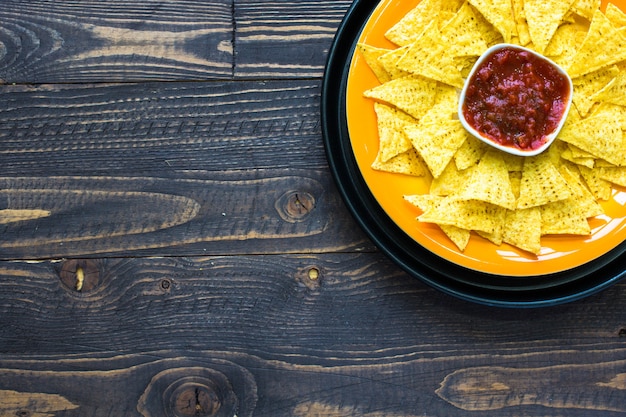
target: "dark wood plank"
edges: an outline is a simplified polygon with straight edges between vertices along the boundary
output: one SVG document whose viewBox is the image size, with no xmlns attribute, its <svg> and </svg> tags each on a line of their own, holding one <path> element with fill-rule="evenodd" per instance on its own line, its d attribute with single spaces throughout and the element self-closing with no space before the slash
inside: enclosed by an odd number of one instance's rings
<svg viewBox="0 0 626 417">
<path fill-rule="evenodd" d="M 323 73 L 326 57 L 338 26 L 352 2 L 345 0 L 338 1 L 248 0 L 236 0 L 235 15 L 237 28 L 235 41 L 236 59 L 235 76 L 246 78 L 264 78 L 287 77 L 293 78 L 310 77 L 320 77 Z"/>
<path fill-rule="evenodd" d="M 196 393 L 213 390 L 225 414 L 243 416 L 466 416 L 471 412 L 487 417 L 532 416 L 614 417 L 626 413 L 624 324 L 626 316 L 620 302 L 626 294 L 626 285 L 620 284 L 590 298 L 566 306 L 524 312 L 493 309 L 460 302 L 430 290 L 404 274 L 380 255 L 333 254 L 314 256 L 260 256 L 142 259 L 100 259 L 83 263 L 86 281 L 98 277 L 93 288 L 77 291 L 68 278 L 60 278 L 68 263 L 0 262 L 0 314 L 4 320 L 0 332 L 0 394 L 16 401 L 2 411 L 11 416 L 21 411 L 54 413 L 58 416 L 171 415 L 164 410 L 187 388 Z"/>
<path fill-rule="evenodd" d="M 4 47 L 0 56 L 0 82 L 13 83 L 102 82 L 145 80 L 190 80 L 231 78 L 233 73 L 233 24 L 231 0 L 192 1 L 187 0 L 87 1 L 82 2 L 27 0 L 5 0 L 0 9 L 0 44 Z"/>
<path fill-rule="evenodd" d="M 292 81 L 210 83 L 162 83 L 32 86 L 1 86 L 0 117 L 0 156 L 3 162 L 2 175 L 20 176 L 39 175 L 88 175 L 177 176 L 182 171 L 202 170 L 215 171 L 284 168 L 318 169 L 327 167 L 321 136 L 319 109 L 320 82 L 316 81 Z"/>
<path fill-rule="evenodd" d="M 0 259 L 26 259 L 100 254 L 199 255 L 218 253 L 262 253 L 328 251 L 373 249 L 369 242 L 354 224 L 333 186 L 322 144 L 318 112 L 319 84 L 311 81 L 276 81 L 224 83 L 170 83 L 114 85 L 5 86 L 0 108 L 0 153 L 3 163 L 0 185 Z"/>
</svg>

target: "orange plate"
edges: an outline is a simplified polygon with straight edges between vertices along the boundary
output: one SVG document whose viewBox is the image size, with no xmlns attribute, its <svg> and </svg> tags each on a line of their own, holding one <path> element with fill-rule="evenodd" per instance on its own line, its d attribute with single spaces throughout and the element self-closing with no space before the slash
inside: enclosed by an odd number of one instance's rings
<svg viewBox="0 0 626 417">
<path fill-rule="evenodd" d="M 378 151 L 377 123 L 372 100 L 363 97 L 362 92 L 380 84 L 360 55 L 356 53 L 351 63 L 348 79 L 346 103 L 348 128 L 352 147 L 361 173 L 373 195 L 390 218 L 406 233 L 421 245 L 436 254 L 454 263 L 474 270 L 497 275 L 518 276 L 541 275 L 564 271 L 582 265 L 603 255 L 626 239 L 626 189 L 614 189 L 612 200 L 602 204 L 606 214 L 590 220 L 592 231 L 591 236 L 548 236 L 542 238 L 542 250 L 539 256 L 535 256 L 506 244 L 498 246 L 473 234 L 465 251 L 461 253 L 436 225 L 417 222 L 416 218 L 420 213 L 418 209 L 403 200 L 403 195 L 428 193 L 430 180 L 376 171 L 370 168 Z M 374 11 L 365 26 L 358 41 L 374 46 L 388 48 L 396 47 L 384 38 L 384 33 L 409 11 L 418 4 L 420 0 L 383 0 Z M 626 11 L 626 0 L 616 0 L 612 2 Z M 608 1 L 602 0 L 603 9 Z"/>
</svg>

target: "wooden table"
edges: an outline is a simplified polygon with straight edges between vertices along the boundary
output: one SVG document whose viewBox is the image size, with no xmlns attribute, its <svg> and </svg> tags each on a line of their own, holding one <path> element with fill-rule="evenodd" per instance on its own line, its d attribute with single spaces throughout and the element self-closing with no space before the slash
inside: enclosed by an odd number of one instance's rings
<svg viewBox="0 0 626 417">
<path fill-rule="evenodd" d="M 348 213 L 330 174 L 321 138 L 319 103 L 325 57 L 350 1 L 174 0 L 84 1 L 4 0 L 0 8 L 0 393 L 0 416 L 298 416 L 367 417 L 438 416 L 614 416 L 626 414 L 626 284 L 620 284 L 582 301 L 556 307 L 522 311 L 497 309 L 466 303 L 435 291 L 403 272 L 375 248 Z"/>
</svg>

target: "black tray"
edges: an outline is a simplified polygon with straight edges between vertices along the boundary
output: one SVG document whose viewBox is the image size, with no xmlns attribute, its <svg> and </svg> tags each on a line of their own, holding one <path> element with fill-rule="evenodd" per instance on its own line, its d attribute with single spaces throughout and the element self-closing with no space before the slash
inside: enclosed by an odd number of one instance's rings
<svg viewBox="0 0 626 417">
<path fill-rule="evenodd" d="M 446 260 L 423 247 L 396 225 L 386 214 L 370 191 L 361 174 L 354 156 L 349 136 L 346 117 L 346 86 L 351 59 L 361 32 L 369 17 L 377 5 L 376 1 L 356 0 L 348 11 L 337 32 L 328 56 L 322 88 L 321 113 L 323 139 L 331 171 L 342 197 L 355 219 L 379 249 L 412 276 L 437 289 L 462 299 L 493 306 L 521 308 L 550 306 L 581 299 L 608 287 L 624 277 L 626 261 L 626 241 L 622 243 L 608 253 L 584 265 L 565 271 L 548 275 L 512 277 L 488 274 L 466 268 Z"/>
</svg>

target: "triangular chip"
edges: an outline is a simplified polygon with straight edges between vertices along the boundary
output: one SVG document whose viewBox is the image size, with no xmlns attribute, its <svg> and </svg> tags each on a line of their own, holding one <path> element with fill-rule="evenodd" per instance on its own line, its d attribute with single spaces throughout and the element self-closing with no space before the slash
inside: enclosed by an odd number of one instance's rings
<svg viewBox="0 0 626 417">
<path fill-rule="evenodd" d="M 412 149 L 408 151 L 397 155 L 387 161 L 383 162 L 380 157 L 380 152 L 377 156 L 375 160 L 371 165 L 372 169 L 379 171 L 422 177 L 428 174 L 428 169 L 415 150 Z"/>
<path fill-rule="evenodd" d="M 610 199 L 611 195 L 611 183 L 601 177 L 601 172 L 596 169 L 590 169 L 583 166 L 577 166 L 588 188 L 594 196 L 596 200 L 601 200 L 606 201 Z"/>
<path fill-rule="evenodd" d="M 614 27 L 621 28 L 626 26 L 626 14 L 620 8 L 616 6 L 612 3 L 608 3 L 606 9 L 605 14 L 609 20 L 610 20 Z"/>
<path fill-rule="evenodd" d="M 419 221 L 441 225 L 452 225 L 464 229 L 482 231 L 488 233 L 493 233 L 503 221 L 506 210 L 500 207 L 476 200 L 461 201 L 450 197 L 445 197 L 434 206 L 418 217 Z"/>
<path fill-rule="evenodd" d="M 600 178 L 623 187 L 626 187 L 626 167 L 604 167 L 600 168 L 599 175 Z"/>
<path fill-rule="evenodd" d="M 470 239 L 471 234 L 469 230 L 450 225 L 442 225 L 438 225 L 444 233 L 457 247 L 460 251 L 464 251 Z M 404 196 L 405 200 L 419 208 L 424 212 L 430 209 L 437 203 L 434 202 L 439 200 L 430 195 L 412 195 L 410 196 Z"/>
<path fill-rule="evenodd" d="M 469 176 L 470 170 L 458 170 L 454 163 L 449 163 L 441 174 L 441 175 L 433 179 L 430 186 L 430 190 L 431 195 L 442 196 L 446 196 L 457 193 L 468 178 Z"/>
<path fill-rule="evenodd" d="M 483 201 L 512 210 L 515 206 L 516 201 L 511 186 L 509 179 L 509 173 L 505 163 L 501 157 L 498 151 L 493 150 L 487 152 L 482 158 L 477 166 L 472 169 L 469 179 L 463 185 L 456 195 L 458 199 L 467 200 L 478 200 Z"/>
<path fill-rule="evenodd" d="M 590 21 L 592 20 L 595 11 L 599 9 L 601 4 L 601 0 L 576 0 L 572 6 L 572 11 L 580 16 L 585 18 Z"/>
<path fill-rule="evenodd" d="M 437 82 L 418 76 L 410 76 L 403 78 L 397 79 L 378 86 L 364 92 L 365 97 L 376 99 L 387 103 L 407 113 L 417 119 L 424 115 L 434 104 L 436 95 Z"/>
<path fill-rule="evenodd" d="M 581 115 L 586 116 L 596 102 L 601 101 L 597 95 L 603 88 L 613 80 L 620 71 L 617 66 L 610 66 L 574 79 L 573 84 L 574 89 L 573 102 Z"/>
<path fill-rule="evenodd" d="M 390 52 L 391 51 L 387 49 L 374 47 L 363 43 L 358 43 L 358 48 L 365 61 L 377 78 L 381 84 L 391 80 L 391 76 L 389 73 L 379 61 L 378 58 Z"/>
<path fill-rule="evenodd" d="M 505 42 L 509 43 L 514 35 L 516 34 L 516 30 L 511 0 L 469 0 L 469 3 L 477 9 L 484 17 L 488 21 L 500 32 Z"/>
<path fill-rule="evenodd" d="M 539 254 L 541 250 L 541 213 L 538 207 L 512 211 L 506 212 L 503 235 L 503 241 L 528 252 L 535 254 Z"/>
<path fill-rule="evenodd" d="M 441 123 L 436 123 L 409 125 L 405 126 L 405 132 L 415 148 L 424 160 L 435 178 L 441 174 L 466 139 L 467 133 L 458 119 Z"/>
<path fill-rule="evenodd" d="M 569 188 L 572 193 L 570 200 L 575 200 L 575 204 L 578 205 L 583 217 L 588 218 L 600 215 L 604 213 L 602 206 L 597 202 L 595 198 L 589 190 L 583 183 L 578 172 L 563 165 L 559 171 L 568 184 Z"/>
<path fill-rule="evenodd" d="M 405 46 L 390 51 L 382 55 L 377 58 L 378 63 L 384 70 L 389 76 L 392 80 L 405 77 L 411 75 L 408 72 L 398 69 L 397 64 L 398 60 L 405 54 L 409 47 Z"/>
<path fill-rule="evenodd" d="M 539 206 L 550 202 L 554 202 L 567 199 L 572 195 L 565 180 L 550 160 L 545 154 L 540 154 L 539 156 L 525 159 L 520 188 L 520 195 L 517 204 L 517 208 L 521 209 Z"/>
<path fill-rule="evenodd" d="M 566 200 L 547 204 L 541 207 L 541 231 L 542 235 L 557 234 L 563 234 L 586 235 L 590 234 L 591 230 L 587 219 L 585 215 L 585 209 L 574 197 Z"/>
<path fill-rule="evenodd" d="M 386 38 L 397 45 L 402 46 L 409 45 L 417 39 L 428 25 L 437 20 L 440 13 L 444 11 L 456 12 L 463 2 L 460 0 L 423 0 L 385 33 Z"/>
<path fill-rule="evenodd" d="M 461 56 L 479 56 L 487 49 L 487 45 L 480 32 L 478 20 L 473 10 L 468 3 L 464 3 L 454 16 L 444 27 L 441 32 L 441 38 L 443 43 L 448 46 L 448 53 L 454 57 Z"/>
<path fill-rule="evenodd" d="M 574 57 L 568 69 L 569 76 L 574 78 L 620 62 L 626 58 L 626 40 L 612 24 L 604 14 L 598 9 L 594 14 L 588 33 L 580 48 Z"/>
<path fill-rule="evenodd" d="M 448 46 L 442 42 L 440 33 L 437 27 L 436 22 L 432 22 L 425 30 L 421 37 L 411 44 L 405 54 L 397 63 L 398 69 L 445 83 L 455 87 L 462 88 L 463 84 L 463 79 L 460 72 L 457 67 L 453 56 L 449 53 Z"/>
<path fill-rule="evenodd" d="M 604 159 L 616 165 L 623 165 L 626 161 L 624 151 L 624 147 L 623 133 L 619 122 L 609 115 L 597 115 L 582 120 L 572 125 L 565 125 L 559 135 L 559 139 L 576 146 L 594 155 L 599 158 Z"/>
<path fill-rule="evenodd" d="M 385 162 L 394 157 L 413 148 L 411 143 L 404 132 L 404 126 L 408 123 L 416 123 L 417 120 L 405 113 L 393 107 L 381 103 L 375 102 L 374 106 L 377 117 L 377 122 L 379 137 L 379 149 L 381 161 Z"/>
<path fill-rule="evenodd" d="M 481 158 L 490 146 L 471 135 L 467 135 L 466 141 L 463 144 L 454 155 L 454 161 L 458 170 L 465 170 L 473 166 L 477 165 Z"/>
<path fill-rule="evenodd" d="M 535 49 L 538 53 L 543 53 L 569 9 L 574 0 L 524 0 L 524 11 L 531 39 Z"/>
<path fill-rule="evenodd" d="M 528 23 L 526 19 L 524 8 L 524 4 L 525 0 L 512 0 L 512 6 L 514 18 L 516 26 L 517 38 L 519 45 L 524 46 L 528 45 L 531 41 L 529 30 Z"/>
<path fill-rule="evenodd" d="M 620 105 L 626 105 L 626 72 L 620 72 L 617 70 L 618 74 L 607 84 L 602 89 L 589 98 L 599 102 L 605 102 Z"/>
</svg>

